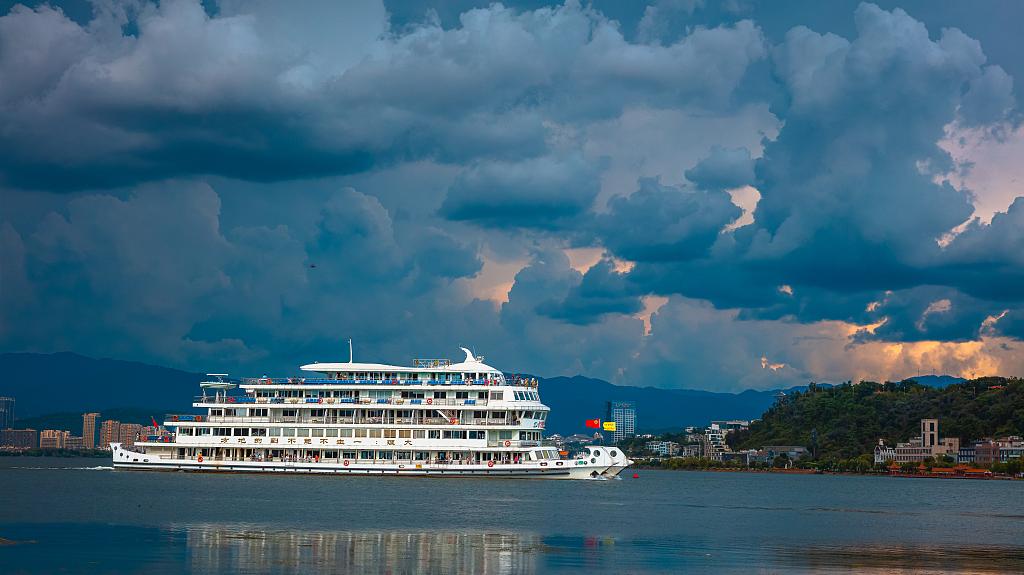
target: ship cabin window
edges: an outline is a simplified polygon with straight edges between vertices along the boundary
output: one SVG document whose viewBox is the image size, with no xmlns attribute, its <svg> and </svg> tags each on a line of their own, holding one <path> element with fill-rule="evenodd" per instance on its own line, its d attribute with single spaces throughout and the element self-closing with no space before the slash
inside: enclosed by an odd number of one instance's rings
<svg viewBox="0 0 1024 575">
<path fill-rule="evenodd" d="M 445 391 L 433 391 L 433 396 L 435 399 L 440 398 L 446 398 L 447 396 L 447 392 Z"/>
<path fill-rule="evenodd" d="M 440 439 L 441 435 L 439 430 L 427 430 L 428 435 L 428 439 Z"/>
<path fill-rule="evenodd" d="M 275 437 L 279 437 L 281 434 L 281 428 L 270 428 L 269 431 L 269 436 Z"/>
<path fill-rule="evenodd" d="M 334 428 L 329 428 L 323 431 L 326 437 L 334 437 L 334 438 L 338 437 L 338 429 Z"/>
<path fill-rule="evenodd" d="M 443 439 L 466 439 L 467 432 L 460 430 L 443 430 Z"/>
<path fill-rule="evenodd" d="M 477 392 L 477 398 L 480 399 L 487 399 L 488 395 L 489 394 L 485 391 L 479 391 L 481 392 Z"/>
<path fill-rule="evenodd" d="M 340 429 L 338 430 L 339 436 L 344 438 L 351 437 L 353 436 L 353 432 L 354 430 L 350 428 L 343 428 L 345 429 Z"/>
<path fill-rule="evenodd" d="M 469 392 L 465 391 L 458 391 L 456 392 L 455 392 L 457 400 L 458 399 L 468 399 L 469 397 Z"/>
<path fill-rule="evenodd" d="M 251 431 L 251 435 L 257 437 L 265 437 L 267 434 L 267 429 L 265 428 L 252 428 Z"/>
<path fill-rule="evenodd" d="M 394 429 L 387 429 L 383 430 L 383 437 L 386 438 L 393 439 L 397 437 L 397 431 Z"/>
<path fill-rule="evenodd" d="M 426 461 L 429 457 L 429 452 L 424 452 L 420 451 L 422 452 L 415 452 L 415 460 L 422 461 Z"/>
<path fill-rule="evenodd" d="M 267 417 L 267 408 L 249 408 L 249 417 Z"/>
<path fill-rule="evenodd" d="M 217 427 L 219 428 L 214 428 L 214 436 L 230 436 L 231 432 L 230 428 L 221 428 Z"/>
<path fill-rule="evenodd" d="M 494 401 L 502 400 L 503 398 L 504 392 L 502 391 L 492 391 L 489 393 L 490 399 L 491 400 L 496 400 Z"/>
<path fill-rule="evenodd" d="M 485 439 L 487 433 L 483 430 L 469 430 L 468 433 L 468 439 Z"/>
<path fill-rule="evenodd" d="M 213 408 L 212 410 L 211 408 L 209 414 L 212 416 L 222 416 L 223 414 L 223 410 L 218 408 Z"/>
<path fill-rule="evenodd" d="M 369 429 L 368 432 L 368 437 L 371 438 L 381 438 L 382 433 L 382 429 Z"/>
<path fill-rule="evenodd" d="M 293 418 L 297 416 L 297 410 L 295 409 L 284 409 L 281 413 L 282 417 L 291 417 Z"/>
<path fill-rule="evenodd" d="M 398 430 L 398 434 L 399 438 L 406 439 L 408 439 L 412 437 L 412 430 L 406 429 L 400 429 L 402 430 Z"/>
<path fill-rule="evenodd" d="M 210 436 L 211 434 L 211 428 L 208 428 L 204 427 L 202 428 L 197 428 L 196 431 L 196 435 L 201 436 Z"/>
<path fill-rule="evenodd" d="M 314 437 L 324 437 L 324 430 L 321 428 L 314 428 L 312 429 L 311 430 L 311 436 Z"/>
<path fill-rule="evenodd" d="M 359 428 L 354 430 L 354 436 L 358 438 L 363 438 L 367 437 L 367 429 L 363 428 Z"/>
<path fill-rule="evenodd" d="M 421 399 L 425 397 L 424 391 L 401 391 L 401 397 L 405 399 Z"/>
<path fill-rule="evenodd" d="M 359 452 L 359 459 L 366 460 L 372 460 L 373 458 L 373 451 L 365 450 Z"/>
<path fill-rule="evenodd" d="M 309 437 L 310 435 L 310 430 L 307 428 L 298 428 L 294 431 L 296 431 L 296 436 L 299 437 Z"/>
<path fill-rule="evenodd" d="M 248 435 L 248 429 L 244 428 L 234 428 L 233 431 L 233 436 L 244 436 Z"/>
<path fill-rule="evenodd" d="M 184 436 L 193 436 L 194 434 L 193 429 L 189 427 L 180 427 L 178 430 L 178 434 Z"/>
<path fill-rule="evenodd" d="M 492 411 L 494 412 L 490 412 L 490 418 L 493 419 L 506 419 L 506 412 L 502 411 Z"/>
<path fill-rule="evenodd" d="M 296 432 L 296 428 L 282 428 L 282 435 L 285 437 L 294 437 Z"/>
<path fill-rule="evenodd" d="M 418 430 L 412 430 L 412 437 L 418 439 L 424 439 L 426 436 L 426 430 L 420 429 L 416 429 Z"/>
<path fill-rule="evenodd" d="M 486 418 L 486 412 L 484 411 L 473 411 L 472 414 L 473 414 L 473 418 L 478 419 L 482 419 Z"/>
</svg>

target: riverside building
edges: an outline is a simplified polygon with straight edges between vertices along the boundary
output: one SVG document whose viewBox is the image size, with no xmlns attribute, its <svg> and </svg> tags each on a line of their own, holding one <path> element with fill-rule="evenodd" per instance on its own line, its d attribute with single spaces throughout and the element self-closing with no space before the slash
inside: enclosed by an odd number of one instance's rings
<svg viewBox="0 0 1024 575">
<path fill-rule="evenodd" d="M 626 401 L 614 401 L 607 403 L 607 413 L 606 420 L 615 422 L 616 430 L 612 432 L 612 440 L 615 445 L 625 439 L 635 436 L 636 415 L 635 403 Z"/>
<path fill-rule="evenodd" d="M 542 445 L 542 436 L 550 409 L 542 403 L 536 379 L 506 376 L 464 348 L 465 360 L 456 364 L 446 359 L 414 360 L 412 366 L 350 362 L 312 363 L 301 367 L 310 377 L 226 379 L 226 374 L 210 374 L 211 379 L 200 384 L 203 393 L 192 402 L 203 414 L 168 415 L 163 426 L 169 432 L 137 442 L 134 447 L 111 442 L 115 469 L 152 469 L 198 471 L 244 471 L 376 475 L 468 476 L 579 479 L 615 476 L 632 463 L 617 447 L 586 446 L 575 460 L 562 458 L 556 448 Z"/>
<path fill-rule="evenodd" d="M 85 413 L 83 416 L 83 430 L 82 435 L 83 443 L 83 447 L 87 449 L 94 449 L 96 444 L 96 422 L 100 414 L 98 413 Z"/>
</svg>

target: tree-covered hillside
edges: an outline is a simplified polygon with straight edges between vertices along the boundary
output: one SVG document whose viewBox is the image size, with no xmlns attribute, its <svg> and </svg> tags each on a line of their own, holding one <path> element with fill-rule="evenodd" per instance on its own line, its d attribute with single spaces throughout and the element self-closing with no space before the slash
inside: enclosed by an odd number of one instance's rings
<svg viewBox="0 0 1024 575">
<path fill-rule="evenodd" d="M 747 430 L 729 435 L 729 443 L 735 449 L 757 448 L 766 445 L 801 445 L 811 447 L 819 458 L 849 458 L 872 451 L 880 437 L 891 443 L 903 441 L 919 434 L 919 420 L 923 418 L 939 418 L 941 437 L 959 437 L 962 442 L 993 436 L 1024 435 L 1024 379 L 988 377 L 963 382 L 940 389 L 922 386 L 911 380 L 898 383 L 861 382 L 855 385 L 846 384 L 825 389 L 810 386 L 806 392 L 792 394 L 778 402 Z M 816 434 L 816 445 L 811 436 Z"/>
</svg>

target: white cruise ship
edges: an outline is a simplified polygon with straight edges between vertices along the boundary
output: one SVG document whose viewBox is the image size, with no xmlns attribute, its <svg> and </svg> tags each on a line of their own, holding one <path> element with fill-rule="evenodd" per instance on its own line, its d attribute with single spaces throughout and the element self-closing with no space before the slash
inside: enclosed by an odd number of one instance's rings
<svg viewBox="0 0 1024 575">
<path fill-rule="evenodd" d="M 207 412 L 202 415 L 169 415 L 164 422 L 165 434 L 146 438 L 129 448 L 112 442 L 114 468 L 216 472 L 261 472 L 458 477 L 466 476 L 571 479 L 606 478 L 615 476 L 632 463 L 617 447 L 588 446 L 575 459 L 562 458 L 556 448 L 542 446 L 542 435 L 550 408 L 541 402 L 535 379 L 508 377 L 465 348 L 465 360 L 458 364 L 447 360 L 415 360 L 411 366 L 353 362 L 315 363 L 300 368 L 317 376 L 296 378 L 247 378 L 236 384 L 227 380 L 225 374 L 210 374 L 211 379 L 200 384 L 204 393 L 192 405 Z"/>
</svg>

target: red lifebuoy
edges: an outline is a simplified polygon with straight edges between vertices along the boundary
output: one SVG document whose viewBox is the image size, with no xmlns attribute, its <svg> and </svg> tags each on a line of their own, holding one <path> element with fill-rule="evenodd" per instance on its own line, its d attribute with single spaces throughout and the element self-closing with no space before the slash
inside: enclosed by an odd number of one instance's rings
<svg viewBox="0 0 1024 575">
<path fill-rule="evenodd" d="M 203 457 L 201 453 L 200 455 L 198 455 L 197 461 L 201 463 L 202 461 L 203 463 Z"/>
<path fill-rule="evenodd" d="M 494 463 L 495 464 L 493 460 L 489 460 L 487 465 L 489 466 L 487 467 L 494 467 Z"/>
<path fill-rule="evenodd" d="M 511 441 L 507 440 L 504 442 L 504 446 L 506 447 L 510 447 L 511 445 Z"/>
<path fill-rule="evenodd" d="M 343 461 L 343 465 L 345 466 L 349 466 L 349 459 L 348 461 L 347 459 Z"/>
<path fill-rule="evenodd" d="M 427 404 L 429 405 L 433 403 L 433 399 L 432 398 L 428 398 L 426 401 Z"/>
<path fill-rule="evenodd" d="M 458 420 L 453 418 L 449 420 L 451 425 L 456 425 L 458 422 Z"/>
</svg>

